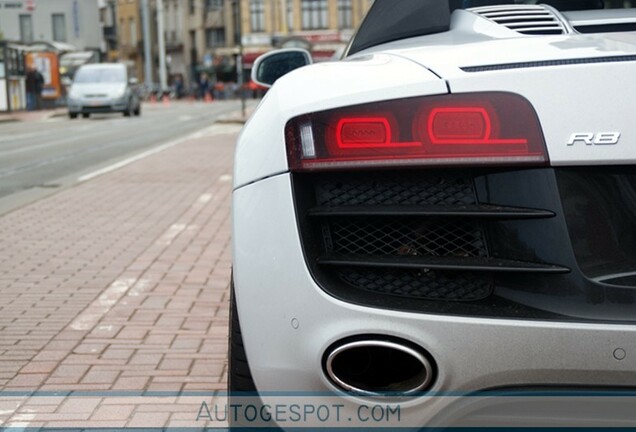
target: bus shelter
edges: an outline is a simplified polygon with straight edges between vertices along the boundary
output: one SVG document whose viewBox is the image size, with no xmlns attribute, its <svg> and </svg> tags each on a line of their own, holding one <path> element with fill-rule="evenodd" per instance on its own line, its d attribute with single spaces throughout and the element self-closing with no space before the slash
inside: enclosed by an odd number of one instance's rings
<svg viewBox="0 0 636 432">
<path fill-rule="evenodd" d="M 0 112 L 4 112 L 17 111 L 26 109 L 26 74 L 24 56 L 24 48 L 19 45 L 5 42 L 0 42 Z"/>
</svg>

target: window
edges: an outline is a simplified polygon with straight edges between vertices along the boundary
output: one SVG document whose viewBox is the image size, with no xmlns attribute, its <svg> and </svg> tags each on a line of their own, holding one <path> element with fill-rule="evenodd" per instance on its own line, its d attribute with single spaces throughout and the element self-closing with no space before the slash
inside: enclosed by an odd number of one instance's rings
<svg viewBox="0 0 636 432">
<path fill-rule="evenodd" d="M 352 28 L 352 4 L 351 0 L 338 0 L 338 23 L 339 29 L 348 29 Z"/>
<path fill-rule="evenodd" d="M 302 0 L 302 24 L 303 30 L 324 29 L 328 27 L 328 9 L 327 0 Z"/>
<path fill-rule="evenodd" d="M 181 28 L 181 23 L 183 18 L 180 11 L 178 2 L 174 2 L 173 5 L 173 23 L 172 28 L 175 34 L 175 40 L 177 39 L 176 34 L 181 34 L 182 26 Z"/>
<path fill-rule="evenodd" d="M 264 32 L 265 30 L 264 4 L 264 0 L 250 0 L 250 12 L 251 28 L 252 32 Z"/>
<path fill-rule="evenodd" d="M 0 48 L 0 79 L 4 79 L 5 77 L 5 73 L 4 54 L 4 49 L 2 48 Z"/>
<path fill-rule="evenodd" d="M 195 63 L 197 58 L 197 51 L 196 36 L 196 32 L 194 31 L 189 31 L 190 51 L 192 59 L 192 62 Z"/>
<path fill-rule="evenodd" d="M 189 0 L 189 12 L 190 14 L 194 14 L 196 11 L 196 0 Z"/>
<path fill-rule="evenodd" d="M 21 41 L 25 43 L 29 43 L 33 42 L 33 30 L 32 15 L 20 15 L 19 17 L 20 37 Z"/>
<path fill-rule="evenodd" d="M 122 45 L 126 45 L 127 41 L 126 34 L 124 28 L 125 22 L 123 18 L 120 19 L 119 27 L 119 31 L 118 31 L 120 39 L 120 44 Z"/>
<path fill-rule="evenodd" d="M 211 10 L 217 10 L 221 8 L 222 6 L 222 0 L 206 0 L 206 10 L 210 11 Z"/>
<path fill-rule="evenodd" d="M 287 26 L 289 31 L 293 31 L 294 29 L 294 9 L 293 0 L 286 0 L 287 8 Z"/>
<path fill-rule="evenodd" d="M 64 14 L 52 14 L 52 37 L 54 41 L 61 42 L 67 42 L 66 22 Z"/>
<path fill-rule="evenodd" d="M 79 68 L 74 78 L 74 83 L 120 83 L 126 81 L 126 72 L 124 68 L 106 67 L 108 68 Z"/>
<path fill-rule="evenodd" d="M 209 48 L 214 48 L 221 47 L 225 45 L 225 32 L 223 28 L 218 29 L 206 29 L 206 46 Z"/>
<path fill-rule="evenodd" d="M 137 24 L 134 18 L 129 18 L 129 26 L 130 42 L 131 46 L 135 47 L 138 43 Z"/>
</svg>

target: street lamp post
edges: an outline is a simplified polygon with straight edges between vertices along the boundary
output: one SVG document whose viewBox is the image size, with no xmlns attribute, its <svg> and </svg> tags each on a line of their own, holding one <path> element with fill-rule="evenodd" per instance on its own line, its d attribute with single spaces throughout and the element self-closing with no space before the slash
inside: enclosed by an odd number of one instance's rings
<svg viewBox="0 0 636 432">
<path fill-rule="evenodd" d="M 237 21 L 236 26 L 238 37 L 238 45 L 239 51 L 237 59 L 237 82 L 240 93 L 241 103 L 241 107 L 242 117 L 245 118 L 246 116 L 246 103 L 245 92 L 243 87 L 244 83 L 243 74 L 243 62 L 244 50 L 242 38 L 242 13 L 241 0 L 235 0 L 237 7 Z"/>
<path fill-rule="evenodd" d="M 150 33 L 150 21 L 149 0 L 142 0 L 142 22 L 144 38 L 144 65 L 145 85 L 149 91 L 153 82 L 152 73 L 151 38 Z"/>
<path fill-rule="evenodd" d="M 159 62 L 160 91 L 163 93 L 167 88 L 167 75 L 166 54 L 165 43 L 164 20 L 164 9 L 163 0 L 157 0 L 157 26 L 158 40 Z"/>
</svg>

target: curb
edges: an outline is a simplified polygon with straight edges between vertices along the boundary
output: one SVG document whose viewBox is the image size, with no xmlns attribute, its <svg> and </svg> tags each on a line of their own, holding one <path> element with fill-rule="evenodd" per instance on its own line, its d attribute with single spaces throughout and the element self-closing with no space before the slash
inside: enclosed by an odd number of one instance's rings
<svg viewBox="0 0 636 432">
<path fill-rule="evenodd" d="M 66 116 L 67 112 L 67 108 L 57 108 L 52 110 L 48 113 L 42 116 L 42 118 L 34 119 L 20 119 L 19 116 L 22 111 L 15 113 L 7 113 L 5 118 L 0 117 L 0 123 L 17 122 L 43 121 L 53 118 L 58 117 L 62 117 Z"/>
<path fill-rule="evenodd" d="M 232 119 L 234 118 L 230 118 L 222 119 L 224 118 L 220 118 L 216 120 L 217 125 L 218 124 L 235 124 L 242 125 L 246 123 L 247 119 L 238 118 Z"/>
<path fill-rule="evenodd" d="M 216 123 L 221 124 L 233 124 L 244 125 L 248 120 L 256 107 L 247 107 L 244 118 L 242 111 L 240 110 L 235 111 L 217 118 Z"/>
</svg>

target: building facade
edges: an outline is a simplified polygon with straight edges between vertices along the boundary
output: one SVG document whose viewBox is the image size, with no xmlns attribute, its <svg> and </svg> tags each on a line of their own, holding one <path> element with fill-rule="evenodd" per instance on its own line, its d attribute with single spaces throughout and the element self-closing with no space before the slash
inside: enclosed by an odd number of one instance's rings
<svg viewBox="0 0 636 432">
<path fill-rule="evenodd" d="M 374 0 L 241 0 L 241 28 L 245 57 L 245 63 L 248 68 L 255 58 L 263 52 L 273 48 L 300 47 L 308 49 L 316 61 L 329 60 L 342 51 Z"/>
<path fill-rule="evenodd" d="M 164 0 L 160 2 L 153 0 L 148 0 L 149 11 L 152 76 L 150 81 L 154 83 L 158 82 L 159 59 L 157 25 L 159 16 L 163 16 L 164 32 L 164 39 L 166 50 L 167 73 L 170 82 L 174 76 L 179 75 L 186 77 L 188 72 L 184 39 L 186 35 L 187 16 L 186 11 L 187 0 Z M 144 36 L 142 4 L 142 0 L 116 0 L 116 22 L 117 46 L 116 55 L 114 60 L 126 63 L 130 72 L 141 82 L 145 81 L 144 70 Z M 163 7 L 163 14 L 159 13 L 158 7 Z"/>
<path fill-rule="evenodd" d="M 195 80 L 203 72 L 213 76 L 214 80 L 233 81 L 237 79 L 236 59 L 239 52 L 239 43 L 243 44 L 243 75 L 247 80 L 254 61 L 259 55 L 276 48 L 299 47 L 309 49 L 316 61 L 330 60 L 342 51 L 367 12 L 373 0 L 183 0 L 187 5 L 184 43 L 186 62 L 189 66 L 190 78 Z"/>
<path fill-rule="evenodd" d="M 163 0 L 164 15 L 164 34 L 166 50 L 167 71 L 169 82 L 172 82 L 176 76 L 180 76 L 185 80 L 188 74 L 188 65 L 186 57 L 186 49 L 185 42 L 186 32 L 185 28 L 186 22 L 186 2 L 183 0 Z"/>
<path fill-rule="evenodd" d="M 36 42 L 54 42 L 60 44 L 67 44 L 74 49 L 101 51 L 103 35 L 100 31 L 100 15 L 97 1 L 93 0 L 0 0 L 0 31 L 7 40 L 30 44 Z"/>
<path fill-rule="evenodd" d="M 188 77 L 190 81 L 197 80 L 202 73 L 206 73 L 214 79 L 229 80 L 231 74 L 235 75 L 234 62 L 238 41 L 232 34 L 229 24 L 238 9 L 234 6 L 232 0 L 186 0 L 184 46 L 185 59 L 188 69 Z"/>
<path fill-rule="evenodd" d="M 118 58 L 117 45 L 118 42 L 117 37 L 117 0 L 98 0 L 98 3 L 103 36 L 103 43 L 102 47 L 103 59 L 110 62 L 114 61 Z"/>
<path fill-rule="evenodd" d="M 117 56 L 116 60 L 126 64 L 130 74 L 135 77 L 141 82 L 145 80 L 144 73 L 144 49 L 142 36 L 143 32 L 143 28 L 141 4 L 140 0 L 117 0 L 116 11 L 117 51 Z M 156 44 L 152 43 L 153 48 L 152 53 L 156 52 Z M 153 74 L 157 67 L 153 67 Z M 155 81 L 156 74 L 152 80 Z"/>
</svg>

